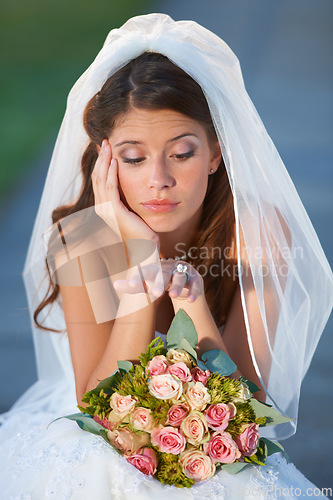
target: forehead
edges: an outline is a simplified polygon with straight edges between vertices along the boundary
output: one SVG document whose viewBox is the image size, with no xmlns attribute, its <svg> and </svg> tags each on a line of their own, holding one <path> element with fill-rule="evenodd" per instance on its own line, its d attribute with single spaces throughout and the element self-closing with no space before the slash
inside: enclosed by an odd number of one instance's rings
<svg viewBox="0 0 333 500">
<path fill-rule="evenodd" d="M 204 127 L 196 120 L 176 111 L 167 109 L 157 110 L 152 110 L 133 108 L 126 113 L 123 114 L 117 119 L 110 137 L 116 137 L 125 133 L 141 134 L 146 132 L 151 133 L 154 131 L 169 133 L 174 133 L 177 131 L 185 131 L 200 134 L 205 133 Z"/>
</svg>

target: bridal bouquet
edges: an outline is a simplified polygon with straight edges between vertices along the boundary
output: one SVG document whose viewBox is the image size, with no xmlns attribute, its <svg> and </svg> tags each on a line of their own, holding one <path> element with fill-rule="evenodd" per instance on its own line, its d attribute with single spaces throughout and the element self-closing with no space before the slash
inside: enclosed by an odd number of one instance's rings
<svg viewBox="0 0 333 500">
<path fill-rule="evenodd" d="M 199 360 L 196 352 L 197 336 L 193 323 L 183 310 L 179 310 L 175 317 L 167 334 L 165 347 L 161 338 L 156 338 L 139 358 L 139 364 L 135 365 L 127 361 L 118 361 L 118 370 L 92 390 L 86 393 L 81 400 L 89 406 L 78 408 L 83 412 L 65 417 L 76 421 L 83 430 L 100 435 L 119 452 L 123 454 L 128 462 L 145 474 L 153 476 L 159 481 L 179 487 L 191 487 L 194 483 L 212 477 L 218 467 L 233 473 L 238 472 L 248 464 L 264 465 L 268 455 L 284 450 L 280 444 L 259 437 L 259 427 L 286 422 L 290 419 L 281 415 L 270 406 L 259 402 L 251 396 L 258 389 L 254 384 L 243 378 L 236 379 L 229 376 L 236 370 L 236 366 L 226 354 L 219 350 L 207 351 Z"/>
</svg>

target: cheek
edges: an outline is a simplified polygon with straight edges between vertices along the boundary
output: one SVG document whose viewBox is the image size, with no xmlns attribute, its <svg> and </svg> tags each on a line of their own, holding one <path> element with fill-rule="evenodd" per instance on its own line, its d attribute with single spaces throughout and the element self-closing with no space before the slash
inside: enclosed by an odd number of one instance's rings
<svg viewBox="0 0 333 500">
<path fill-rule="evenodd" d="M 188 180 L 187 184 L 187 198 L 192 200 L 193 204 L 197 205 L 201 205 L 205 197 L 207 190 L 208 182 L 208 178 L 206 174 L 200 173 L 202 174 L 196 176 L 192 175 Z"/>
</svg>

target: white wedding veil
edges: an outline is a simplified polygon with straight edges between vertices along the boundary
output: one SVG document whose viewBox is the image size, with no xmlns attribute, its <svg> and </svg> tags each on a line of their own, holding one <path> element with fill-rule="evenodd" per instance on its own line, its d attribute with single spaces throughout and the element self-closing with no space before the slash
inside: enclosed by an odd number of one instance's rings
<svg viewBox="0 0 333 500">
<path fill-rule="evenodd" d="M 47 395 L 51 401 L 50 388 L 63 394 L 66 386 L 75 406 L 74 381 L 66 333 L 52 333 L 38 329 L 33 322 L 33 313 L 45 296 L 49 280 L 45 266 L 47 234 L 52 223 L 51 216 L 53 210 L 60 205 L 73 203 L 78 197 L 82 183 L 80 161 L 89 141 L 83 126 L 83 112 L 87 103 L 100 89 L 109 76 L 145 51 L 162 53 L 197 81 L 206 97 L 219 141 L 233 196 L 236 225 L 239 282 L 248 342 L 255 369 L 268 394 L 267 401 L 295 420 L 289 424 L 265 429 L 267 437 L 282 439 L 295 433 L 300 387 L 331 310 L 333 300 L 332 273 L 312 225 L 292 182 L 245 89 L 238 60 L 231 50 L 219 37 L 192 21 L 174 21 L 165 14 L 150 14 L 132 18 L 120 28 L 111 31 L 97 57 L 73 87 L 68 98 L 67 108 L 52 157 L 30 243 L 24 269 L 24 279 L 30 312 L 36 353 L 39 380 L 35 400 L 46 407 Z M 65 330 L 66 326 L 60 302 L 55 301 L 51 307 L 46 307 L 39 318 L 46 327 Z"/>
</svg>

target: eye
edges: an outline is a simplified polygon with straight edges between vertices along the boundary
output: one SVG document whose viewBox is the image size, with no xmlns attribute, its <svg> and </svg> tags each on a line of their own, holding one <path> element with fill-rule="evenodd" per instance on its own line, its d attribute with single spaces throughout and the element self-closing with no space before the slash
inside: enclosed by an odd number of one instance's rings
<svg viewBox="0 0 333 500">
<path fill-rule="evenodd" d="M 194 156 L 194 150 L 192 150 L 190 151 L 182 154 L 178 154 L 172 155 L 172 157 L 181 160 L 185 160 L 190 158 Z"/>
<path fill-rule="evenodd" d="M 142 157 L 138 157 L 140 158 L 123 158 L 123 162 L 129 164 L 137 164 L 143 161 L 145 159 Z"/>
</svg>

